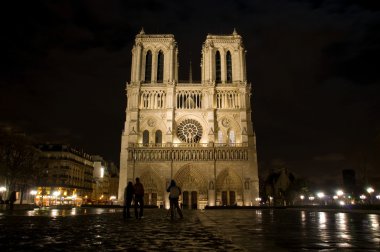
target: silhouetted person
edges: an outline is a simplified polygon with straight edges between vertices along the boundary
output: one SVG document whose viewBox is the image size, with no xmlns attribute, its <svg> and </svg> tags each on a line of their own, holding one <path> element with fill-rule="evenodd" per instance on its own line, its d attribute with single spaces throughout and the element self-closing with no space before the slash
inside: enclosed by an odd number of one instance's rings
<svg viewBox="0 0 380 252">
<path fill-rule="evenodd" d="M 9 199 L 9 209 L 12 210 L 13 210 L 14 206 L 14 202 L 16 201 L 16 191 L 12 191 L 10 194 Z"/>
<path fill-rule="evenodd" d="M 125 189 L 124 194 L 124 202 L 123 217 L 126 218 L 130 218 L 130 209 L 133 198 L 134 192 L 134 187 L 132 182 L 130 181 L 129 181 Z"/>
<path fill-rule="evenodd" d="M 168 188 L 167 187 L 167 192 L 171 193 L 169 195 L 170 206 L 171 218 L 172 220 L 174 217 L 174 211 L 176 207 L 178 213 L 180 216 L 180 218 L 183 218 L 183 215 L 178 203 L 179 199 L 180 194 L 181 196 L 181 191 L 180 187 L 177 186 L 175 180 L 171 180 L 171 182 Z"/>
<path fill-rule="evenodd" d="M 138 177 L 136 178 L 136 182 L 134 186 L 135 196 L 134 204 L 135 211 L 135 215 L 136 219 L 140 219 L 143 217 L 144 199 L 144 188 Z M 138 214 L 137 208 L 140 207 L 140 210 Z"/>
</svg>

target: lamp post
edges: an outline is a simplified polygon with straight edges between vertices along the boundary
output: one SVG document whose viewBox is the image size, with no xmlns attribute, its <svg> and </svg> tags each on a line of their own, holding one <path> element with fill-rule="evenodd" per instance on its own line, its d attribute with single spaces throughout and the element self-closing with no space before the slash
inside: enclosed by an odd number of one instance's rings
<svg viewBox="0 0 380 252">
<path fill-rule="evenodd" d="M 2 186 L 0 188 L 0 200 L 2 204 L 4 200 L 3 199 L 3 195 L 6 190 L 6 187 Z"/>
<path fill-rule="evenodd" d="M 325 201 L 322 199 L 326 196 L 325 195 L 323 192 L 319 192 L 318 191 L 317 196 L 320 200 L 320 203 L 324 203 L 322 204 L 325 205 Z"/>
<path fill-rule="evenodd" d="M 368 192 L 369 196 L 369 204 L 372 204 L 372 195 L 371 195 L 374 191 L 375 190 L 371 187 L 369 187 L 365 190 Z"/>
</svg>

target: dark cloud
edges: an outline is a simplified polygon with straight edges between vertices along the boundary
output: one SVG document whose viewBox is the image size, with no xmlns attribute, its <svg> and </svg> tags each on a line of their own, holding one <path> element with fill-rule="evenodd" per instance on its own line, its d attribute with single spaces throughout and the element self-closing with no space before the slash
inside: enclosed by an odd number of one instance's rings
<svg viewBox="0 0 380 252">
<path fill-rule="evenodd" d="M 342 169 L 351 168 L 361 173 L 365 169 L 373 171 L 379 163 L 378 155 L 380 140 L 379 76 L 377 72 L 380 49 L 380 5 L 375 1 L 314 1 L 198 1 L 160 1 L 156 0 L 132 1 L 42 1 L 15 2 L 4 2 L 0 11 L 2 34 L 0 38 L 0 121 L 21 128 L 41 139 L 70 142 L 92 153 L 102 155 L 117 162 L 120 150 L 120 138 L 125 116 L 125 82 L 130 79 L 131 50 L 135 36 L 143 26 L 147 33 L 174 33 L 179 46 L 180 79 L 188 78 L 190 59 L 193 65 L 193 79 L 200 79 L 200 53 L 202 44 L 208 33 L 223 34 L 231 33 L 235 27 L 242 36 L 247 50 L 247 73 L 254 90 L 253 101 L 253 119 L 256 132 L 260 168 L 263 173 L 279 163 L 286 166 L 298 176 L 339 177 Z"/>
</svg>

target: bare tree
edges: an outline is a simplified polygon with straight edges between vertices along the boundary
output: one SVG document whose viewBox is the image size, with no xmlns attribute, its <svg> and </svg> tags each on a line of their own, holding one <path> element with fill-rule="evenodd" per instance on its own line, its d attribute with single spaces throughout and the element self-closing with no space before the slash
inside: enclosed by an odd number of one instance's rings
<svg viewBox="0 0 380 252">
<path fill-rule="evenodd" d="M 8 193 L 12 191 L 20 191 L 20 203 L 22 203 L 23 196 L 28 186 L 35 184 L 37 175 L 39 174 L 37 163 L 39 152 L 33 145 L 32 141 L 23 134 L 16 134 L 2 130 L 0 130 L 0 173 L 5 179 L 8 190 Z"/>
</svg>

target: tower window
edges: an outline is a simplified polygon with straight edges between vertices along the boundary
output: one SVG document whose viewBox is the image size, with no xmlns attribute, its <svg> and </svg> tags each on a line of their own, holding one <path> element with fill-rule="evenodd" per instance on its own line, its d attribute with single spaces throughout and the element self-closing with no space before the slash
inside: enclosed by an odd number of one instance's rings
<svg viewBox="0 0 380 252">
<path fill-rule="evenodd" d="M 221 82 L 221 61 L 220 52 L 218 51 L 217 50 L 215 58 L 216 74 L 216 82 Z"/>
<path fill-rule="evenodd" d="M 161 130 L 157 130 L 155 134 L 155 143 L 158 144 L 162 144 L 162 132 Z"/>
<path fill-rule="evenodd" d="M 149 131 L 148 130 L 144 130 L 143 135 L 143 143 L 144 145 L 148 145 L 149 143 Z"/>
<path fill-rule="evenodd" d="M 157 62 L 158 60 L 157 69 L 157 81 L 158 83 L 162 83 L 163 81 L 163 77 L 164 61 L 164 55 L 161 50 L 158 55 Z"/>
<path fill-rule="evenodd" d="M 232 82 L 232 60 L 230 51 L 227 51 L 226 57 L 227 69 L 227 82 L 230 83 Z"/>
<path fill-rule="evenodd" d="M 152 65 L 152 54 L 150 50 L 149 50 L 146 55 L 145 70 L 145 81 L 146 83 L 150 83 L 151 81 Z"/>
</svg>

